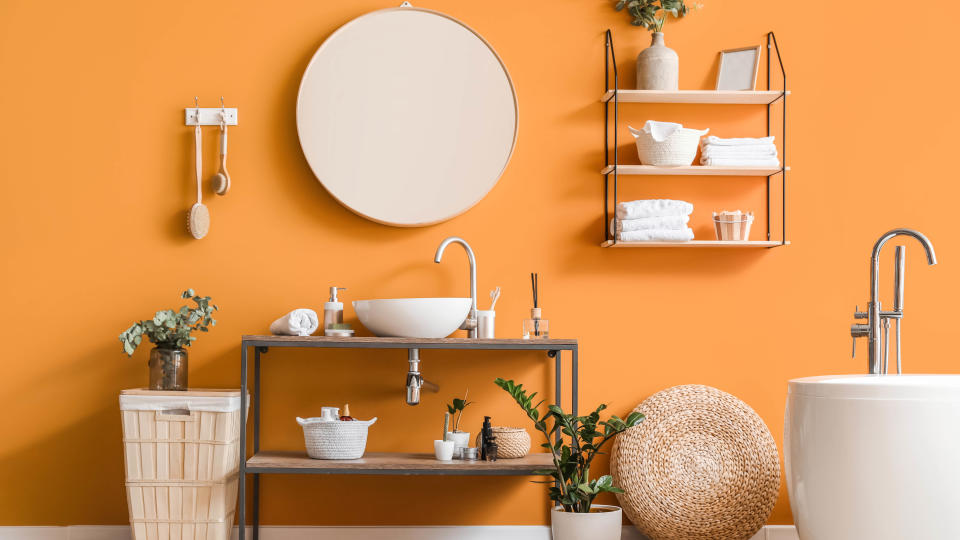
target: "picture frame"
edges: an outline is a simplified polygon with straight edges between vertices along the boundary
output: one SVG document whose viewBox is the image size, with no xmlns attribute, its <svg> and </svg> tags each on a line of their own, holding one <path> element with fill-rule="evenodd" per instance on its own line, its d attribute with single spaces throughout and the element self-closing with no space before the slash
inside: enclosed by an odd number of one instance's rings
<svg viewBox="0 0 960 540">
<path fill-rule="evenodd" d="M 721 51 L 717 77 L 716 90 L 721 91 L 755 91 L 761 53 L 760 45 Z"/>
</svg>

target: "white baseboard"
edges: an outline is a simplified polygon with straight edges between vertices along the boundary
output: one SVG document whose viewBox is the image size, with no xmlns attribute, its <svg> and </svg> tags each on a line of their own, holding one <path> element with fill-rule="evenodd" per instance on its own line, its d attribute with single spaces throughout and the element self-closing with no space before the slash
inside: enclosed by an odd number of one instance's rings
<svg viewBox="0 0 960 540">
<path fill-rule="evenodd" d="M 417 527 L 325 527 L 263 526 L 259 537 L 263 540 L 485 540 L 492 538 L 499 540 L 550 540 L 550 530 L 548 526 L 439 526 Z M 130 540 L 130 527 L 122 526 L 71 526 L 61 527 L 27 526 L 22 527 L 0 526 L 0 540 Z M 773 525 L 764 527 L 752 540 L 800 540 L 793 525 Z M 643 540 L 642 536 L 632 527 L 624 527 L 622 540 Z M 235 529 L 234 538 L 238 536 Z"/>
</svg>

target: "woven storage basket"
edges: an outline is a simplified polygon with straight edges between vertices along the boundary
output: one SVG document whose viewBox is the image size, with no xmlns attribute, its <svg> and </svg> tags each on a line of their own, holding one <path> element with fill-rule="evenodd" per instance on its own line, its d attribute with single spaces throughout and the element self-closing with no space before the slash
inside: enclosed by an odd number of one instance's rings
<svg viewBox="0 0 960 540">
<path fill-rule="evenodd" d="M 305 419 L 297 417 L 297 421 L 303 428 L 306 450 L 309 457 L 315 459 L 359 459 L 364 455 L 368 431 L 368 427 L 376 422 L 377 418 L 366 421 L 342 421 L 324 420 L 320 418 L 309 418 Z"/>
<path fill-rule="evenodd" d="M 240 392 L 236 390 L 204 390 L 169 392 L 139 389 L 121 391 L 120 403 L 123 431 L 127 502 L 134 540 L 165 540 L 174 538 L 184 540 L 226 540 L 232 530 L 237 497 L 237 483 L 240 453 Z"/>
<path fill-rule="evenodd" d="M 673 387 L 655 394 L 633 409 L 646 415 L 645 421 L 616 437 L 612 451 L 611 468 L 615 483 L 625 493 L 616 495 L 627 516 L 641 532 L 652 540 L 748 540 L 764 525 L 777 499 L 780 483 L 780 470 L 777 448 L 771 434 L 759 416 L 747 405 L 735 397 L 711 387 L 695 385 Z"/>
<path fill-rule="evenodd" d="M 523 428 L 504 427 L 500 426 L 491 427 L 498 449 L 497 455 L 498 459 L 515 459 L 524 457 L 528 454 L 531 447 L 531 439 L 529 433 Z M 481 434 L 478 434 L 475 440 L 475 446 L 481 447 Z"/>
<path fill-rule="evenodd" d="M 699 139 L 710 130 L 697 130 L 686 128 L 679 128 L 668 136 L 662 141 L 655 140 L 653 136 L 645 131 L 629 127 L 630 131 L 635 138 L 639 157 L 642 164 L 656 166 L 686 166 L 691 165 L 695 158 L 699 145 Z"/>
</svg>

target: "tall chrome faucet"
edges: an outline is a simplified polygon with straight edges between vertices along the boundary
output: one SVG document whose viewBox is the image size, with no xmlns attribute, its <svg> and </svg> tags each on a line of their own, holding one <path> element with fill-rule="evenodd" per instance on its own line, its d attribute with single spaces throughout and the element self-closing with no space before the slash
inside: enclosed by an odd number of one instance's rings
<svg viewBox="0 0 960 540">
<path fill-rule="evenodd" d="M 851 324 L 851 333 L 855 355 L 857 337 L 868 337 L 868 370 L 869 374 L 886 374 L 888 370 L 890 320 L 896 321 L 897 374 L 901 372 L 900 336 L 903 313 L 903 298 L 905 263 L 905 246 L 897 246 L 895 256 L 894 310 L 890 311 L 883 311 L 879 297 L 879 255 L 882 248 L 887 241 L 897 236 L 907 236 L 915 238 L 924 247 L 929 265 L 935 265 L 937 261 L 934 249 L 930 241 L 920 232 L 910 229 L 901 228 L 892 230 L 881 236 L 874 245 L 871 256 L 870 275 L 870 299 L 867 312 L 855 311 L 855 319 L 869 321 L 865 324 L 857 323 Z"/>
<path fill-rule="evenodd" d="M 465 249 L 469 262 L 471 307 L 468 316 L 460 328 L 468 331 L 469 338 L 477 338 L 477 321 L 476 262 L 475 256 L 472 249 L 466 241 L 459 237 L 452 236 L 443 240 L 437 249 L 434 259 L 435 263 L 440 263 L 445 249 L 450 243 L 458 243 Z"/>
</svg>

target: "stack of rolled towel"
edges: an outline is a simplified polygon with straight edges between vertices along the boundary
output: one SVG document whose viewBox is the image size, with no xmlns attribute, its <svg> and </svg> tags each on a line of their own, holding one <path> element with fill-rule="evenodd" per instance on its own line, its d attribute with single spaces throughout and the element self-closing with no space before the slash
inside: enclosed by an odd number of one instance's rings
<svg viewBox="0 0 960 540">
<path fill-rule="evenodd" d="M 642 200 L 617 203 L 616 217 L 611 223 L 611 230 L 618 241 L 631 242 L 677 242 L 693 240 L 693 230 L 688 227 L 690 216 L 694 208 L 692 204 L 684 201 L 664 199 Z"/>
<path fill-rule="evenodd" d="M 700 165 L 711 166 L 744 167 L 779 167 L 780 165 L 773 136 L 758 138 L 721 138 L 713 136 L 702 137 L 700 144 L 701 150 Z"/>
<path fill-rule="evenodd" d="M 319 318 L 317 314 L 313 309 L 301 308 L 292 311 L 274 321 L 270 327 L 271 333 L 275 335 L 304 336 L 312 335 L 319 327 Z"/>
</svg>

